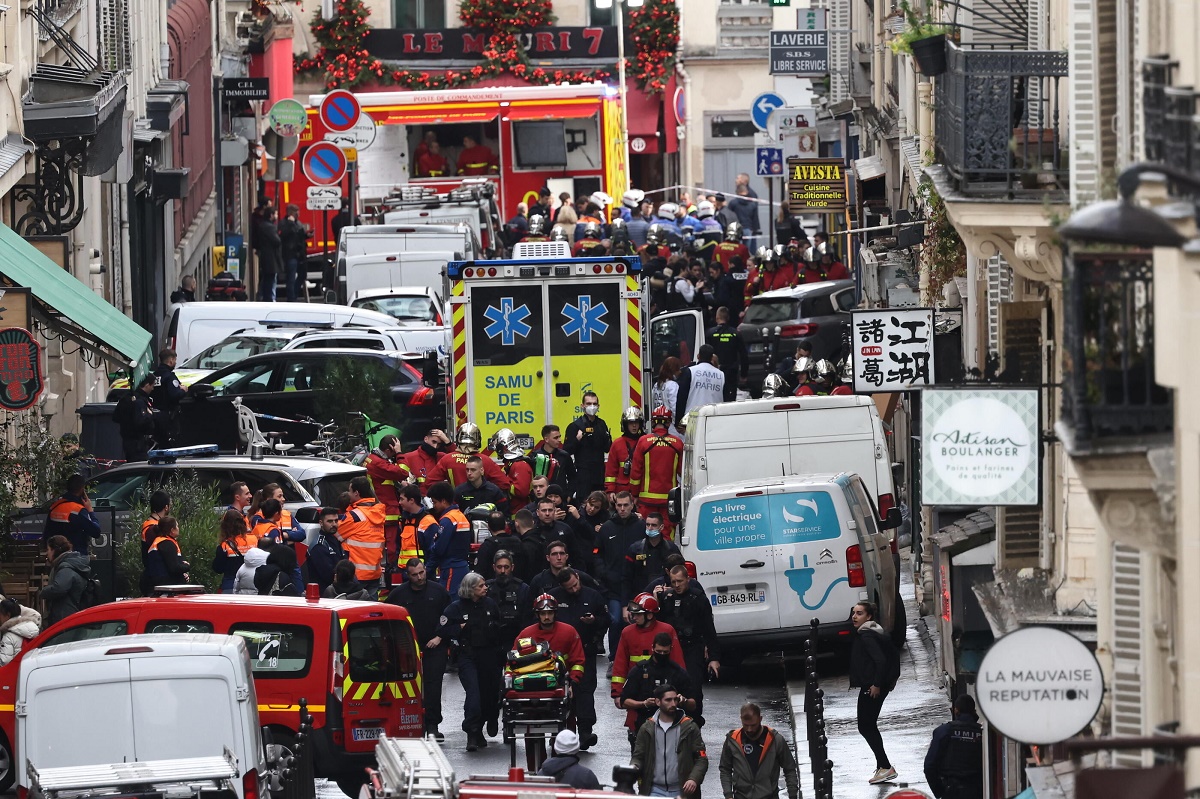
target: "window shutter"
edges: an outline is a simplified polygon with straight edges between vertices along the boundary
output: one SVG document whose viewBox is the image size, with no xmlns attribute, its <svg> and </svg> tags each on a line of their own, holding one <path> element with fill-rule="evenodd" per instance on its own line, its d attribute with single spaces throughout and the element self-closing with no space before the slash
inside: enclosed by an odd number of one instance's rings
<svg viewBox="0 0 1200 799">
<path fill-rule="evenodd" d="M 1069 70 L 1071 77 L 1070 115 L 1074 145 L 1070 166 L 1070 178 L 1074 203 L 1089 203 L 1101 199 L 1102 171 L 1114 163 L 1117 137 L 1111 126 L 1116 110 L 1116 0 L 1071 0 L 1071 46 L 1069 50 Z"/>
<path fill-rule="evenodd" d="M 998 544 L 998 569 L 1012 570 L 1030 567 L 1039 567 L 1041 562 L 1042 516 L 1040 507 L 997 507 L 996 512 L 996 525 Z"/>
<path fill-rule="evenodd" d="M 1144 728 L 1144 698 L 1142 688 L 1142 623 L 1141 619 L 1142 591 L 1141 569 L 1142 555 L 1136 548 L 1121 544 L 1114 544 L 1112 560 L 1113 588 L 1113 619 L 1112 642 L 1113 662 L 1111 731 L 1113 736 L 1141 736 L 1147 734 Z M 1112 752 L 1113 764 L 1119 767 L 1136 768 L 1150 764 L 1142 762 L 1146 754 L 1137 750 L 1117 750 Z"/>
<path fill-rule="evenodd" d="M 1046 303 L 1041 301 L 1003 303 L 999 308 L 999 331 L 1001 370 L 1006 376 L 1006 382 L 1027 385 L 1040 385 L 1043 381 L 1044 360 L 1043 355 L 1044 325 Z"/>
<path fill-rule="evenodd" d="M 1000 312 L 1001 306 L 1013 300 L 1013 271 L 1000 255 L 988 259 L 986 272 L 987 276 L 988 345 L 988 353 L 1001 353 Z"/>
</svg>

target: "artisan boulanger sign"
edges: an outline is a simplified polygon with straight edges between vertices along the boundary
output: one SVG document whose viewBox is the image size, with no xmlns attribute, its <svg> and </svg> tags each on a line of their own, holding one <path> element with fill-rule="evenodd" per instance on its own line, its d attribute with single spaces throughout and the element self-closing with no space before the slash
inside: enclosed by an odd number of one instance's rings
<svg viewBox="0 0 1200 799">
<path fill-rule="evenodd" d="M 368 52 L 375 57 L 391 61 L 480 60 L 488 46 L 488 33 L 477 29 L 457 28 L 411 31 L 413 30 L 377 28 L 369 31 L 365 41 Z M 617 28 L 610 26 L 586 27 L 548 27 L 517 34 L 518 41 L 533 62 L 572 59 L 616 59 L 618 51 Z"/>
<path fill-rule="evenodd" d="M 789 210 L 792 214 L 813 213 L 843 213 L 848 208 L 848 193 L 846 167 L 842 159 L 815 159 L 789 158 L 787 162 L 787 185 Z"/>
</svg>

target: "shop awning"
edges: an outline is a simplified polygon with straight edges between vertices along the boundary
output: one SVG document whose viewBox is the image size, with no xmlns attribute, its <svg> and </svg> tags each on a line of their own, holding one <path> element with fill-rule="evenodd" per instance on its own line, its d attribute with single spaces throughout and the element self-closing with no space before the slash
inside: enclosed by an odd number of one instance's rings
<svg viewBox="0 0 1200 799">
<path fill-rule="evenodd" d="M 497 117 L 500 112 L 498 105 L 490 104 L 481 107 L 477 104 L 439 104 L 441 105 L 368 107 L 363 110 L 368 111 L 377 124 L 448 124 L 489 122 Z"/>
<path fill-rule="evenodd" d="M 0 225 L 0 274 L 12 284 L 30 288 L 41 317 L 57 332 L 120 368 L 133 371 L 135 381 L 152 367 L 152 335 L 105 301 L 6 225 Z"/>
<path fill-rule="evenodd" d="M 661 126 L 662 96 L 631 87 L 627 91 L 628 126 L 630 142 L 630 151 L 636 155 L 662 153 L 665 146 L 660 130 Z"/>
<path fill-rule="evenodd" d="M 503 117 L 511 121 L 550 119 L 570 119 L 589 118 L 595 115 L 600 109 L 600 102 L 596 100 L 589 100 L 548 103 L 514 103 L 502 110 Z"/>
</svg>

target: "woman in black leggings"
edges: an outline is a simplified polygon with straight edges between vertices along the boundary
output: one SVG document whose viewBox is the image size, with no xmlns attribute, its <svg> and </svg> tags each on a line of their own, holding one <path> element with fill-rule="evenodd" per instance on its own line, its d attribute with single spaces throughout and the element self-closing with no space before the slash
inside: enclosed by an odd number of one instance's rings
<svg viewBox="0 0 1200 799">
<path fill-rule="evenodd" d="M 872 785 L 896 779 L 897 774 L 887 757 L 878 727 L 878 721 L 884 700 L 895 685 L 899 675 L 899 656 L 885 630 L 875 621 L 878 610 L 872 602 L 860 602 L 852 608 L 851 621 L 857 631 L 853 641 L 850 660 L 850 686 L 859 688 L 857 711 L 858 730 L 870 747 L 876 758 L 877 769 L 869 780 Z"/>
</svg>

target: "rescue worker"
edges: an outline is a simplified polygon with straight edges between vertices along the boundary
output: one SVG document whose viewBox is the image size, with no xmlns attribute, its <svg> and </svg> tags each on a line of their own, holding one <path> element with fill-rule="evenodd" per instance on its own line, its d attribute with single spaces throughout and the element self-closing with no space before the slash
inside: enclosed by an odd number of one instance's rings
<svg viewBox="0 0 1200 799">
<path fill-rule="evenodd" d="M 572 250 L 572 257 L 605 257 L 608 249 L 601 240 L 601 224 L 596 221 L 590 221 L 583 225 L 583 236 L 574 243 Z"/>
<path fill-rule="evenodd" d="M 389 434 L 380 439 L 379 446 L 369 453 L 364 463 L 377 499 L 384 504 L 386 512 L 385 521 L 385 562 L 389 564 L 386 574 L 387 582 L 390 586 L 391 564 L 397 562 L 393 557 L 397 550 L 397 537 L 399 532 L 400 514 L 398 494 L 398 486 L 405 484 L 412 475 L 401 454 L 401 444 L 397 436 Z M 402 558 L 399 563 L 406 563 L 408 558 Z"/>
<path fill-rule="evenodd" d="M 528 224 L 528 232 L 519 239 L 519 242 L 535 243 L 548 241 L 549 239 L 545 231 L 545 216 L 539 215 L 530 216 Z"/>
<path fill-rule="evenodd" d="M 695 713 L 698 723 L 703 727 L 703 687 L 707 674 L 718 677 L 720 669 L 720 653 L 710 600 L 703 590 L 694 587 L 685 565 L 670 567 L 668 574 L 669 589 L 657 594 L 660 607 L 659 618 L 673 627 L 679 640 L 693 691 L 689 696 L 696 699 Z"/>
<path fill-rule="evenodd" d="M 86 490 L 86 478 L 80 474 L 73 474 L 67 480 L 64 494 L 51 504 L 42 539 L 42 547 L 53 536 L 60 535 L 66 538 L 71 544 L 73 550 L 87 556 L 89 552 L 89 540 L 102 537 L 100 524 L 92 509 L 92 504 Z"/>
<path fill-rule="evenodd" d="M 448 658 L 449 642 L 438 635 L 440 620 L 451 602 L 450 594 L 441 584 L 429 581 L 426 566 L 414 556 L 404 563 L 405 578 L 403 583 L 391 590 L 386 599 L 387 603 L 405 608 L 413 625 L 421 651 L 422 663 L 423 704 L 425 716 L 424 735 L 432 735 L 439 743 L 445 740 L 439 729 L 442 718 L 442 684 Z"/>
<path fill-rule="evenodd" d="M 730 222 L 725 229 L 724 240 L 716 245 L 713 252 L 713 259 L 720 264 L 726 272 L 730 272 L 730 259 L 734 257 L 740 257 L 744 263 L 750 260 L 750 253 L 743 241 L 743 230 L 741 224 L 737 222 Z"/>
<path fill-rule="evenodd" d="M 569 490 L 576 480 L 575 464 L 569 453 L 562 446 L 562 436 L 560 426 L 553 424 L 545 424 L 541 431 L 541 442 L 529 453 L 534 476 L 546 476 L 551 484 L 557 484 Z"/>
<path fill-rule="evenodd" d="M 648 225 L 645 243 L 637 251 L 644 263 L 648 263 L 652 258 L 659 257 L 665 260 L 669 258 L 671 253 L 666 229 L 658 221 Z"/>
<path fill-rule="evenodd" d="M 467 482 L 466 462 L 469 457 L 479 453 L 482 443 L 481 433 L 477 425 L 465 421 L 459 428 L 455 437 L 456 447 L 440 457 L 435 468 L 427 473 L 426 480 L 430 483 L 446 481 L 452 486 L 457 486 Z M 507 492 L 510 487 L 510 481 L 503 471 L 491 458 L 483 458 L 484 476 L 502 491 Z"/>
<path fill-rule="evenodd" d="M 550 231 L 550 241 L 561 241 L 569 243 L 569 239 L 566 231 L 561 228 L 556 226 Z"/>
<path fill-rule="evenodd" d="M 611 624 L 606 600 L 600 591 L 593 587 L 586 586 L 576 570 L 568 568 L 557 575 L 558 585 L 550 593 L 558 604 L 556 619 L 573 627 L 579 635 L 584 653 L 584 670 L 575 695 L 575 710 L 581 749 L 586 750 L 597 744 L 598 739 L 593 731 L 596 723 L 595 694 L 598 682 L 595 657 L 603 651 L 603 639 Z"/>
<path fill-rule="evenodd" d="M 156 377 L 152 374 L 147 374 L 139 383 L 137 387 L 119 401 L 114 409 L 112 418 L 119 426 L 125 458 L 129 462 L 146 460 L 152 444 L 152 437 L 155 431 L 155 415 L 150 395 L 156 386 Z"/>
<path fill-rule="evenodd" d="M 495 152 L 485 145 L 479 144 L 472 135 L 464 135 L 462 139 L 462 149 L 457 160 L 457 175 L 462 176 L 474 176 L 499 173 L 498 161 Z"/>
<path fill-rule="evenodd" d="M 406 564 L 414 558 L 425 561 L 423 542 L 432 539 L 433 533 L 431 528 L 437 524 L 437 519 L 423 505 L 420 488 L 413 484 L 405 484 L 399 489 L 398 506 L 401 512 L 397 566 L 406 570 Z"/>
<path fill-rule="evenodd" d="M 512 551 L 500 549 L 496 551 L 488 568 L 496 575 L 487 582 L 488 594 L 498 606 L 500 614 L 501 636 L 502 645 L 506 647 L 518 638 L 521 630 L 531 622 L 533 606 L 529 586 L 514 574 L 515 561 Z"/>
<path fill-rule="evenodd" d="M 572 626 L 555 620 L 558 604 L 556 599 L 547 592 L 537 596 L 533 604 L 536 622 L 522 629 L 516 639 L 530 638 L 536 641 L 545 641 L 552 652 L 562 656 L 567 665 L 569 678 L 573 685 L 578 685 L 584 674 L 584 653 L 578 632 Z"/>
<path fill-rule="evenodd" d="M 293 529 L 290 525 L 294 523 L 289 512 L 283 508 L 282 491 L 276 484 L 269 484 L 260 491 L 260 496 L 269 491 L 278 495 L 265 498 L 259 504 L 258 510 L 253 515 L 250 537 L 256 539 L 255 545 L 269 552 L 267 563 L 286 571 L 279 588 L 294 596 L 302 596 L 304 583 L 298 557 L 293 547 L 295 540 L 292 536 L 298 531 L 302 541 L 303 531 L 297 526 Z"/>
<path fill-rule="evenodd" d="M 623 612 L 625 605 L 625 557 L 631 546 L 645 536 L 645 523 L 634 513 L 635 499 L 629 491 L 619 491 L 614 498 L 615 513 L 601 528 L 598 535 L 599 554 L 596 559 L 596 576 L 605 588 L 610 619 L 608 650 L 611 676 L 611 663 L 614 659 L 620 632 L 625 622 Z"/>
<path fill-rule="evenodd" d="M 573 240 L 578 241 L 585 238 L 587 225 L 594 222 L 599 229 L 598 239 L 604 237 L 605 219 L 603 213 L 603 209 L 610 198 L 602 193 L 596 191 L 586 200 L 583 211 L 579 215 L 574 231 Z"/>
<path fill-rule="evenodd" d="M 158 522 L 164 517 L 170 515 L 170 496 L 166 491 L 158 490 L 153 492 L 149 500 L 150 513 L 147 519 L 143 521 L 140 532 L 141 542 L 141 549 L 143 568 L 145 567 L 145 559 L 149 546 L 155 535 Z M 51 505 L 50 517 L 53 518 L 55 505 L 62 501 L 61 498 Z M 246 532 L 243 525 L 242 533 Z M 67 535 L 61 532 L 57 534 Z M 67 536 L 69 541 L 71 536 Z"/>
<path fill-rule="evenodd" d="M 464 512 L 473 508 L 487 505 L 503 508 L 508 506 L 508 495 L 493 483 L 484 478 L 484 459 L 478 455 L 471 455 L 465 462 L 467 480 L 455 488 L 455 503 Z"/>
<path fill-rule="evenodd" d="M 778 289 L 790 287 L 795 284 L 796 276 L 795 267 L 790 264 L 780 266 L 775 250 L 762 245 L 758 250 L 755 257 L 758 265 L 751 271 L 745 289 L 745 300 L 748 307 L 752 298 L 766 292 Z"/>
<path fill-rule="evenodd" d="M 177 352 L 169 347 L 159 351 L 159 363 L 153 371 L 156 381 L 156 385 L 151 395 L 153 406 L 158 412 L 156 421 L 158 425 L 156 436 L 159 440 L 159 446 L 164 448 L 172 446 L 172 441 L 179 437 L 179 419 L 180 403 L 187 395 L 188 388 L 183 386 L 174 371 L 177 363 Z"/>
<path fill-rule="evenodd" d="M 504 470 L 510 481 L 508 508 L 512 513 L 525 506 L 530 500 L 534 476 L 532 464 L 525 457 L 514 432 L 508 428 L 502 428 L 494 434 L 490 443 L 492 449 L 502 458 Z"/>
<path fill-rule="evenodd" d="M 605 463 L 604 489 L 611 503 L 619 491 L 630 491 L 633 453 L 639 440 L 644 433 L 644 418 L 641 408 L 635 405 L 624 410 L 621 423 L 621 434 L 611 445 Z"/>
<path fill-rule="evenodd" d="M 719 769 L 722 794 L 727 799 L 778 799 L 780 771 L 784 775 L 787 799 L 801 799 L 799 769 L 795 758 L 786 740 L 778 732 L 763 725 L 761 708 L 756 703 L 748 702 L 742 706 L 739 713 L 742 726 L 727 734 L 720 756 Z"/>
<path fill-rule="evenodd" d="M 810 375 L 813 379 L 811 386 L 815 394 L 820 395 L 829 395 L 832 391 L 834 385 L 837 381 L 837 371 L 835 366 L 827 359 L 819 359 L 815 365 L 815 375 Z"/>
<path fill-rule="evenodd" d="M 853 363 L 852 356 L 847 355 L 840 366 L 836 380 L 836 384 L 830 392 L 831 395 L 851 395 L 854 393 L 853 388 Z"/>
<path fill-rule="evenodd" d="M 427 148 L 417 159 L 416 164 L 417 168 L 416 177 L 444 177 L 449 175 L 449 163 L 446 157 L 441 153 L 440 144 L 435 140 L 427 143 Z"/>
<path fill-rule="evenodd" d="M 836 256 L 832 249 L 832 245 L 828 244 L 824 244 L 820 249 L 819 254 L 819 268 L 827 277 L 824 279 L 833 280 L 840 280 L 849 279 L 850 275 L 848 270 L 845 266 Z"/>
<path fill-rule="evenodd" d="M 651 657 L 657 635 L 662 632 L 670 637 L 670 650 L 669 658 L 686 673 L 686 665 L 683 660 L 675 631 L 670 625 L 657 621 L 655 617 L 659 609 L 658 601 L 651 594 L 640 593 L 628 603 L 626 614 L 630 620 L 629 624 L 622 630 L 614 658 L 610 689 L 610 694 L 618 708 L 623 707 L 620 697 L 631 670 L 636 665 L 645 661 Z"/>
<path fill-rule="evenodd" d="M 504 657 L 509 642 L 501 642 L 499 609 L 493 600 L 487 596 L 488 588 L 482 576 L 471 571 L 463 576 L 457 590 L 457 599 L 448 606 L 440 620 L 437 637 L 458 643 L 457 658 L 459 678 L 465 694 L 464 714 L 462 728 L 467 734 L 466 751 L 475 751 L 488 745 L 483 733 L 485 723 L 491 736 L 498 731 L 498 706 Z M 444 493 L 439 486 L 431 486 L 430 492 Z"/>
<path fill-rule="evenodd" d="M 664 202 L 659 205 L 655 215 L 655 223 L 661 226 L 665 235 L 665 243 L 669 245 L 673 251 L 681 251 L 684 239 L 683 233 L 676 220 L 678 205 L 672 202 Z"/>
<path fill-rule="evenodd" d="M 624 597 L 632 597 L 643 591 L 645 587 L 665 571 L 667 556 L 681 551 L 677 545 L 663 536 L 663 519 L 660 513 L 652 512 L 644 516 L 645 531 L 642 538 L 631 545 L 625 554 L 624 577 Z"/>
<path fill-rule="evenodd" d="M 650 512 L 665 513 L 669 491 L 677 485 L 682 462 L 683 440 L 667 432 L 673 418 L 671 410 L 663 406 L 657 406 L 651 415 L 652 431 L 641 438 L 635 448 L 631 470 L 630 481 L 638 500 L 638 513 L 644 520 Z"/>
<path fill-rule="evenodd" d="M 675 412 L 676 426 L 683 431 L 687 413 L 706 404 L 718 404 L 724 401 L 725 393 L 725 374 L 720 368 L 713 344 L 707 343 L 700 347 L 696 357 L 696 362 L 684 368 L 677 379 L 679 390 L 677 395 Z"/>
<path fill-rule="evenodd" d="M 404 455 L 405 463 L 423 496 L 427 485 L 429 475 L 437 469 L 439 460 L 445 452 L 453 451 L 454 446 L 445 432 L 439 429 L 432 429 L 423 437 L 423 442 L 414 449 Z"/>
<path fill-rule="evenodd" d="M 475 561 L 474 570 L 490 580 L 494 577 L 493 562 L 497 552 L 518 550 L 521 546 L 520 539 L 509 527 L 507 518 L 501 510 L 493 510 L 488 515 L 487 522 L 490 535 L 480 543 L 479 548 L 475 554 Z"/>
<path fill-rule="evenodd" d="M 237 511 L 245 519 L 247 531 L 251 528 L 248 510 L 253 501 L 253 494 L 245 482 L 239 481 L 231 484 L 229 491 L 230 491 L 231 502 L 226 509 Z"/>
<path fill-rule="evenodd" d="M 675 659 L 677 646 L 668 632 L 658 632 L 653 636 L 650 656 L 632 666 L 621 689 L 617 707 L 627 710 L 625 724 L 631 746 L 638 729 L 657 709 L 654 699 L 656 689 L 661 686 L 669 686 L 675 689 L 681 697 L 680 704 L 690 712 L 695 712 L 696 704 L 693 694 L 694 688 L 688 673 Z"/>
<path fill-rule="evenodd" d="M 332 584 L 336 563 L 347 558 L 337 538 L 337 528 L 342 514 L 336 507 L 323 507 L 320 512 L 317 542 L 308 550 L 305 566 L 307 573 L 306 582 L 316 582 L 322 592 Z"/>
<path fill-rule="evenodd" d="M 188 572 L 191 566 L 182 556 L 178 541 L 179 528 L 175 518 L 169 516 L 164 518 L 159 522 L 156 535 L 149 548 L 147 555 L 147 564 L 141 583 L 143 596 L 149 596 L 155 587 L 189 582 Z"/>
<path fill-rule="evenodd" d="M 581 501 L 594 491 L 601 490 L 605 483 L 605 458 L 613 443 L 607 423 L 598 415 L 600 407 L 598 396 L 595 391 L 584 391 L 581 404 L 583 413 L 570 424 L 565 431 L 563 448 L 572 459 L 576 473 L 573 485 L 574 495 Z"/>
<path fill-rule="evenodd" d="M 356 579 L 374 595 L 378 591 L 379 583 L 383 570 L 384 527 L 386 519 L 386 507 L 375 499 L 369 476 L 361 475 L 351 479 L 349 490 L 351 503 L 346 510 L 345 517 L 339 522 L 337 536 L 345 551 L 348 559 L 354 566 Z"/>
<path fill-rule="evenodd" d="M 816 365 L 812 358 L 806 357 L 801 357 L 796 359 L 793 369 L 793 375 L 796 385 L 793 396 L 810 396 L 815 395 L 815 391 L 809 383 L 811 375 L 815 373 L 816 369 Z"/>
<path fill-rule="evenodd" d="M 258 540 L 265 538 L 277 539 L 281 537 L 282 503 L 272 497 L 260 501 L 258 508 L 251 516 L 251 524 L 250 537 L 254 538 L 256 546 Z"/>
<path fill-rule="evenodd" d="M 962 694 L 955 699 L 952 706 L 952 720 L 937 727 L 932 734 L 932 740 L 924 761 L 924 773 L 933 794 L 939 799 L 982 799 L 984 775 L 982 763 L 983 743 L 982 729 L 979 723 L 974 699 L 969 694 Z"/>
<path fill-rule="evenodd" d="M 728 307 L 717 307 L 715 314 L 716 324 L 706 332 L 706 342 L 713 348 L 725 378 L 722 395 L 724 402 L 733 402 L 736 398 L 739 381 L 744 382 L 748 379 L 749 362 L 746 347 L 736 327 L 730 324 L 731 314 Z"/>
<path fill-rule="evenodd" d="M 630 238 L 627 223 L 623 220 L 619 218 L 613 220 L 610 226 L 609 255 L 616 257 L 632 256 L 636 254 L 636 247 Z"/>
<path fill-rule="evenodd" d="M 438 524 L 430 528 L 434 535 L 425 547 L 427 565 L 434 570 L 437 580 L 452 593 L 456 593 L 468 567 L 468 560 L 472 535 L 470 522 L 455 503 L 455 494 L 449 483 L 439 482 L 429 487 L 427 495 L 432 504 L 433 514 L 438 517 Z"/>
<path fill-rule="evenodd" d="M 779 374 L 771 373 L 764 378 L 761 397 L 764 398 L 775 398 L 788 396 L 791 391 L 785 380 Z"/>
</svg>

